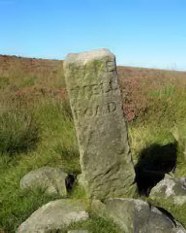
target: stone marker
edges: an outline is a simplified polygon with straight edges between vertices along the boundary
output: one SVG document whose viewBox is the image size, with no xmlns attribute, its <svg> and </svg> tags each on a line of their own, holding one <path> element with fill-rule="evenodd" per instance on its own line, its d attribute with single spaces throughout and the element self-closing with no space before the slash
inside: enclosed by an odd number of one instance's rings
<svg viewBox="0 0 186 233">
<path fill-rule="evenodd" d="M 131 158 L 130 150 L 128 142 L 127 128 L 125 120 L 123 115 L 121 93 L 119 88 L 116 67 L 115 56 L 107 49 L 94 50 L 96 51 L 74 54 L 69 54 L 64 63 L 64 68 L 67 88 L 69 96 L 75 124 L 80 152 L 80 161 L 82 172 L 81 180 L 84 185 L 89 197 L 94 198 L 102 199 L 110 197 L 121 197 L 134 191 L 133 181 L 134 183 L 135 174 Z"/>
</svg>

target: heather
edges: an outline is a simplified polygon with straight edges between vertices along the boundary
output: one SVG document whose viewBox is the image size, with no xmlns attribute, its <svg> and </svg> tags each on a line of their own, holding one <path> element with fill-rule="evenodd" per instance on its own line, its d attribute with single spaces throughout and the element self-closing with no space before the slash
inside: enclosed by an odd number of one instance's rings
<svg viewBox="0 0 186 233">
<path fill-rule="evenodd" d="M 61 64 L 57 63 L 57 67 L 54 72 L 48 75 L 44 68 L 36 71 L 33 70 L 22 72 L 17 64 L 17 68 L 10 72 L 1 72 L 0 84 L 0 152 L 0 228 L 6 232 L 14 232 L 18 225 L 22 222 L 35 210 L 40 206 L 48 201 L 59 197 L 55 196 L 49 197 L 40 192 L 26 193 L 19 190 L 19 181 L 27 172 L 45 165 L 61 167 L 66 171 L 77 175 L 80 173 L 79 156 L 71 112 L 65 87 L 63 73 Z M 184 165 L 186 149 L 185 141 L 186 129 L 185 119 L 186 109 L 186 73 L 182 72 L 143 69 L 139 68 L 119 67 L 118 71 L 120 79 L 120 83 L 123 94 L 123 101 L 124 113 L 128 121 L 129 136 L 133 159 L 135 164 L 139 164 L 140 156 L 143 151 L 155 144 L 159 146 L 159 154 L 161 154 L 161 148 L 166 145 L 172 144 L 176 145 L 176 161 L 175 176 L 186 176 L 186 170 Z M 107 229 L 107 223 L 99 219 L 93 218 L 87 225 L 91 228 L 93 224 L 98 226 L 92 232 L 99 232 L 99 229 L 103 228 L 102 232 L 106 232 L 111 229 L 109 232 L 115 232 L 112 224 Z M 186 226 L 186 213 L 184 209 L 178 210 L 173 206 L 166 202 L 167 207 L 182 224 Z M 77 185 L 74 191 L 68 195 L 73 198 L 77 198 L 85 196 L 82 190 Z M 157 158 L 157 154 L 149 153 L 148 160 L 152 162 L 162 160 L 162 155 Z M 162 206 L 161 201 L 155 205 Z"/>
</svg>

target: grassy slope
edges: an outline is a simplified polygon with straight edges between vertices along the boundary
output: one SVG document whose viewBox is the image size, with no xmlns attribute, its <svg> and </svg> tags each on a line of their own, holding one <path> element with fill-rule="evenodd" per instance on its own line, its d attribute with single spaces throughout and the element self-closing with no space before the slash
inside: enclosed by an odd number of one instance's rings
<svg viewBox="0 0 186 233">
<path fill-rule="evenodd" d="M 21 153 L 13 155 L 4 154 L 0 156 L 0 227 L 6 232 L 15 232 L 16 227 L 24 220 L 35 210 L 44 203 L 59 197 L 49 197 L 44 195 L 39 191 L 32 193 L 25 193 L 20 191 L 19 184 L 21 177 L 29 171 L 45 165 L 62 167 L 68 172 L 80 173 L 78 148 L 76 144 L 75 133 L 68 103 L 65 92 L 64 79 L 61 67 L 61 62 L 56 61 L 51 64 L 50 61 L 41 62 L 14 58 L 14 61 L 6 57 L 6 63 L 1 60 L 0 67 L 0 113 L 14 109 L 16 112 L 21 110 L 33 114 L 37 120 L 40 131 L 40 139 L 38 143 L 37 148 L 26 153 Z M 178 154 L 176 176 L 186 175 L 186 171 L 184 158 L 186 130 L 185 118 L 186 110 L 186 73 L 143 69 L 125 68 L 120 67 L 118 71 L 120 78 L 121 86 L 124 92 L 124 110 L 129 122 L 129 134 L 132 152 L 134 161 L 137 163 L 140 151 L 155 143 L 162 145 L 178 140 Z M 94 232 L 104 233 L 109 231 L 110 233 L 115 232 L 113 225 L 109 225 L 100 219 L 93 218 L 86 226 Z M 186 212 L 182 209 L 178 211 L 172 206 L 171 210 L 182 223 L 186 226 Z M 81 197 L 85 194 L 77 188 L 75 192 L 70 195 L 74 198 Z M 9 64 L 8 69 L 5 63 Z M 52 66 L 52 72 L 49 72 Z"/>
</svg>

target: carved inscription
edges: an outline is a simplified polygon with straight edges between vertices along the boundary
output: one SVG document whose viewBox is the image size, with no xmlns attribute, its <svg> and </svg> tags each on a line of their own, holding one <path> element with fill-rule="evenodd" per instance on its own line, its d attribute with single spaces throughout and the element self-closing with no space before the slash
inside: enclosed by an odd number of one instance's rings
<svg viewBox="0 0 186 233">
<path fill-rule="evenodd" d="M 104 83 L 102 82 L 98 84 L 94 84 L 81 86 L 77 86 L 70 89 L 71 95 L 75 98 L 90 98 L 92 96 L 97 96 L 106 94 L 111 92 L 114 91 L 118 90 L 118 84 L 110 80 L 110 82 L 106 82 Z"/>
<path fill-rule="evenodd" d="M 127 127 L 123 116 L 121 92 L 119 86 L 116 68 L 115 56 L 109 51 L 105 49 L 90 52 L 86 52 L 78 54 L 70 54 L 65 61 L 64 66 L 66 85 L 70 100 L 77 135 L 78 143 L 80 150 L 80 162 L 82 175 L 79 181 L 84 187 L 87 193 L 88 198 L 99 199 L 115 198 L 125 196 L 129 193 L 133 194 L 133 189 L 132 185 L 135 179 L 135 173 L 131 162 L 130 151 L 128 143 Z"/>
<path fill-rule="evenodd" d="M 76 119 L 84 117 L 94 117 L 107 115 L 113 113 L 117 110 L 117 106 L 115 102 L 110 102 L 108 103 L 107 103 L 103 105 L 99 105 L 99 104 L 91 106 L 83 107 L 85 108 L 80 107 L 75 109 L 75 113 Z"/>
</svg>

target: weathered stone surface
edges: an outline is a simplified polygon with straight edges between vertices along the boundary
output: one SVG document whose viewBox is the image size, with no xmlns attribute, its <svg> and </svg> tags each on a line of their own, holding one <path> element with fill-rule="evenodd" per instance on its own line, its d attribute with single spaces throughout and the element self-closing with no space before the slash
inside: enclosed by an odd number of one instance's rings
<svg viewBox="0 0 186 233">
<path fill-rule="evenodd" d="M 20 184 L 20 188 L 24 190 L 24 189 L 29 190 L 33 190 L 37 188 L 39 188 L 43 190 L 45 190 L 46 193 L 51 194 L 59 194 L 64 197 L 68 194 L 67 193 L 65 182 L 67 175 L 63 170 L 59 168 L 46 167 L 42 167 L 40 168 L 32 171 L 27 174 L 21 179 Z"/>
<path fill-rule="evenodd" d="M 162 180 L 154 187 L 153 188 L 150 193 L 150 198 L 153 199 L 160 198 L 164 198 L 167 200 L 169 197 L 175 204 L 180 205 L 186 203 L 186 179 L 185 177 L 179 178 L 172 177 L 168 175 L 167 174 L 163 180 Z"/>
<path fill-rule="evenodd" d="M 68 233 L 91 233 L 89 231 L 85 230 L 72 230 L 68 231 Z"/>
<path fill-rule="evenodd" d="M 97 214 L 101 213 L 102 216 L 111 218 L 121 229 L 122 233 L 147 233 L 151 232 L 156 233 L 186 233 L 186 230 L 177 222 L 172 218 L 168 216 L 155 207 L 151 206 L 146 202 L 142 201 L 143 200 L 120 198 L 121 199 L 108 199 L 103 203 L 97 200 L 92 202 L 92 209 L 97 212 Z"/>
<path fill-rule="evenodd" d="M 80 160 L 82 171 L 82 176 L 81 181 L 84 185 L 87 191 L 89 197 L 100 199 L 110 197 L 120 197 L 133 192 L 134 188 L 133 183 L 135 176 L 133 165 L 131 159 L 130 151 L 128 141 L 127 128 L 123 113 L 122 107 L 121 94 L 118 83 L 115 59 L 114 55 L 110 51 L 105 49 L 77 54 L 69 54 L 64 63 L 64 67 L 67 89 L 69 94 L 77 135 L 80 151 Z"/>
<path fill-rule="evenodd" d="M 57 200 L 49 203 L 43 206 L 36 211 L 24 222 L 20 225 L 17 232 L 20 233 L 40 233 L 59 232 L 69 226 L 70 224 L 75 222 L 87 220 L 89 217 L 87 210 L 89 204 L 82 200 Z"/>
</svg>

